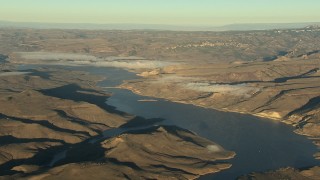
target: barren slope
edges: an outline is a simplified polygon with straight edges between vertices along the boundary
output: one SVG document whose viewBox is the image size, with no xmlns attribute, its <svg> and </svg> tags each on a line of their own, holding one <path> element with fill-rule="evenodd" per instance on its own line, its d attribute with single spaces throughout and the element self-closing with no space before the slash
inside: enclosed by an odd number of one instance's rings
<svg viewBox="0 0 320 180">
<path fill-rule="evenodd" d="M 69 164 L 56 167 L 37 174 L 23 177 L 27 179 L 73 179 L 75 176 L 81 179 L 86 179 L 90 178 L 97 179 L 104 179 L 106 178 L 119 179 L 127 178 L 132 179 L 193 179 L 202 175 L 219 171 L 230 167 L 230 164 L 215 161 L 228 159 L 233 157 L 234 153 L 226 150 L 214 143 L 198 136 L 189 131 L 172 126 L 157 126 L 152 128 L 137 131 L 127 132 L 116 137 L 100 141 L 93 144 L 84 144 L 77 148 L 74 148 L 68 151 L 67 157 L 64 161 L 69 163 Z M 23 178 L 17 175 L 12 178 Z M 82 163 L 71 163 L 74 162 L 80 162 L 86 160 Z"/>
</svg>

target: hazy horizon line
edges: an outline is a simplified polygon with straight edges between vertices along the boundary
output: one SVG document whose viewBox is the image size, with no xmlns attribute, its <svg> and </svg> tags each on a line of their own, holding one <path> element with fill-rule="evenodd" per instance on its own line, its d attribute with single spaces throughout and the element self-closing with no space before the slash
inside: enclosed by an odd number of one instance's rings
<svg viewBox="0 0 320 180">
<path fill-rule="evenodd" d="M 215 25 L 201 24 L 181 24 L 161 23 L 131 23 L 127 22 L 121 23 L 107 22 L 103 23 L 93 22 L 56 22 L 32 21 L 15 21 L 0 19 L 0 22 L 20 23 L 29 23 L 48 24 L 92 24 L 99 25 L 118 24 L 123 24 L 142 25 L 158 25 L 177 26 L 192 26 L 197 27 L 201 26 L 214 27 L 218 27 L 230 25 L 240 24 L 295 24 L 314 23 L 320 23 L 320 21 L 307 21 L 287 22 L 245 22 L 237 23 L 239 22 L 220 24 Z"/>
<path fill-rule="evenodd" d="M 193 31 L 212 31 L 247 30 L 262 30 L 279 29 L 302 28 L 312 25 L 320 25 L 320 22 L 288 22 L 280 23 L 282 22 L 268 23 L 259 22 L 239 23 L 235 23 L 219 25 L 197 25 L 187 24 L 183 25 L 179 24 L 173 24 L 139 23 L 94 23 L 86 22 L 82 23 L 74 22 L 49 22 L 29 21 L 31 22 L 23 21 L 15 21 L 1 20 L 0 18 L 0 28 L 8 27 L 23 28 L 48 29 L 55 29 L 53 28 L 62 29 L 64 28 L 69 29 L 95 29 L 99 30 L 103 29 L 110 30 L 170 30 Z"/>
</svg>

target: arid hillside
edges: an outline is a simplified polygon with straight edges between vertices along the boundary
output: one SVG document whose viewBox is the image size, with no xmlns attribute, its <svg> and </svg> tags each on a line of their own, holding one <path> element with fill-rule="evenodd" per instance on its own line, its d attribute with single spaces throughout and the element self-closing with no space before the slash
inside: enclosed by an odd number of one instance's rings
<svg viewBox="0 0 320 180">
<path fill-rule="evenodd" d="M 36 70 L 16 71 L 9 69 L 0 72 L 0 175 L 0 179 L 42 179 L 71 178 L 77 175 L 84 179 L 92 178 L 97 179 L 102 179 L 106 177 L 121 178 L 155 178 L 192 179 L 210 173 L 214 173 L 231 167 L 231 163 L 218 162 L 218 160 L 226 160 L 234 157 L 235 153 L 224 149 L 217 144 L 206 139 L 202 138 L 191 132 L 174 126 L 152 126 L 138 131 L 126 132 L 112 136 L 104 136 L 104 131 L 115 130 L 139 118 L 115 110 L 104 102 L 111 94 L 106 93 L 95 84 L 104 78 L 79 71 L 71 71 L 54 68 L 41 68 Z"/>
<path fill-rule="evenodd" d="M 102 178 L 109 174 L 119 178 L 155 178 L 193 179 L 205 174 L 217 172 L 232 166 L 219 160 L 232 159 L 237 152 L 227 151 L 218 145 L 179 127 L 157 126 L 141 131 L 125 132 L 114 137 L 102 138 L 103 132 L 123 127 L 133 122 L 136 117 L 115 110 L 105 104 L 105 99 L 112 96 L 95 85 L 102 78 L 82 72 L 48 68 L 36 69 L 28 71 L 16 71 L 15 66 L 22 64 L 43 64 L 50 65 L 106 67 L 123 68 L 139 75 L 139 79 L 126 81 L 120 87 L 144 96 L 158 97 L 177 102 L 190 104 L 222 111 L 243 113 L 268 118 L 295 126 L 295 132 L 306 136 L 320 147 L 320 32 L 318 25 L 300 29 L 253 31 L 205 32 L 148 31 L 60 30 L 11 29 L 0 29 L 0 97 L 0 158 L 0 174 L 4 178 L 19 178 L 52 179 L 77 175 L 86 179 L 85 174 L 90 173 L 96 178 Z M 317 178 L 318 167 L 308 168 L 310 170 L 299 170 L 291 168 L 265 173 L 254 173 L 242 178 L 296 177 Z M 54 160 L 58 152 L 62 152 L 63 159 Z M 319 159 L 320 153 L 316 153 L 315 158 Z"/>
<path fill-rule="evenodd" d="M 318 26 L 301 29 L 281 30 L 254 31 L 206 32 L 188 32 L 166 31 L 130 31 L 76 30 L 61 30 L 1 29 L 0 32 L 0 54 L 9 55 L 14 52 L 35 52 L 39 51 L 54 52 L 79 53 L 94 55 L 98 57 L 115 56 L 128 56 L 143 57 L 149 59 L 176 61 L 199 62 L 214 62 L 253 61 L 269 61 L 277 59 L 282 59 L 300 57 L 308 58 L 310 56 L 315 56 L 319 57 L 320 43 L 320 30 Z"/>
</svg>

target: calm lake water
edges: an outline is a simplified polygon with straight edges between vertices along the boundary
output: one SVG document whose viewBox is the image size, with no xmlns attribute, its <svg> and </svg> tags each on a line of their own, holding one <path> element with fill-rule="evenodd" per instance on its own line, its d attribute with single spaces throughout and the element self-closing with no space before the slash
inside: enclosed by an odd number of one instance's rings
<svg viewBox="0 0 320 180">
<path fill-rule="evenodd" d="M 274 170 L 283 167 L 290 167 L 302 168 L 316 165 L 320 165 L 320 162 L 313 158 L 313 154 L 317 152 L 316 146 L 306 137 L 295 134 L 292 127 L 276 121 L 237 113 L 222 112 L 215 110 L 198 107 L 191 105 L 176 103 L 165 100 L 137 95 L 127 90 L 114 88 L 110 88 L 121 84 L 123 80 L 135 79 L 138 78 L 134 74 L 121 69 L 96 67 L 60 67 L 72 70 L 80 70 L 107 77 L 107 79 L 99 83 L 100 87 L 109 87 L 105 90 L 114 94 L 105 102 L 120 111 L 150 119 L 151 118 L 159 118 L 164 120 L 156 124 L 175 125 L 192 131 L 223 146 L 225 149 L 235 151 L 237 155 L 232 159 L 226 161 L 232 164 L 231 168 L 218 173 L 204 176 L 199 179 L 234 179 L 239 176 L 255 171 L 259 171 Z M 156 100 L 158 101 L 138 101 L 147 99 Z M 21 69 L 27 69 L 34 66 L 26 66 Z"/>
</svg>

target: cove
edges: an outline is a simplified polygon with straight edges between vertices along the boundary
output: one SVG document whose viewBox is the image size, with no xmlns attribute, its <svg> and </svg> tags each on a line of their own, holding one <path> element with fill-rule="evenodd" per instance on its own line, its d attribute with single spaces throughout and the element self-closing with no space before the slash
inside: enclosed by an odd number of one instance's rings
<svg viewBox="0 0 320 180">
<path fill-rule="evenodd" d="M 202 177 L 199 179 L 232 179 L 251 172 L 274 170 L 283 167 L 288 167 L 303 168 L 316 165 L 320 165 L 320 162 L 313 158 L 313 154 L 317 152 L 317 148 L 307 137 L 293 133 L 294 128 L 288 125 L 273 120 L 237 113 L 225 112 L 199 107 L 192 105 L 172 102 L 162 99 L 137 95 L 128 90 L 116 88 L 112 88 L 121 84 L 123 80 L 137 79 L 138 77 L 133 73 L 121 69 L 101 67 L 88 67 L 60 67 L 71 70 L 79 70 L 106 77 L 106 79 L 98 83 L 99 86 L 112 93 L 111 97 L 107 99 L 106 103 L 119 111 L 139 116 L 148 119 L 164 119 L 155 123 L 159 125 L 173 125 L 190 130 L 201 136 L 211 140 L 219 144 L 225 148 L 236 152 L 236 157 L 226 161 L 232 164 L 231 168 L 215 174 L 210 174 Z"/>
</svg>

